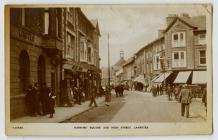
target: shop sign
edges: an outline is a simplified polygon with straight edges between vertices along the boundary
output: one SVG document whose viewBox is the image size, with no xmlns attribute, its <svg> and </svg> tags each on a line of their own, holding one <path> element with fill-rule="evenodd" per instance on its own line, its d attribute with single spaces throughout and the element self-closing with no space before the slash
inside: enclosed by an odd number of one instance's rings
<svg viewBox="0 0 218 140">
<path fill-rule="evenodd" d="M 30 42 L 34 42 L 34 35 L 32 33 L 25 30 L 19 29 L 18 32 L 18 37 L 26 41 Z"/>
</svg>

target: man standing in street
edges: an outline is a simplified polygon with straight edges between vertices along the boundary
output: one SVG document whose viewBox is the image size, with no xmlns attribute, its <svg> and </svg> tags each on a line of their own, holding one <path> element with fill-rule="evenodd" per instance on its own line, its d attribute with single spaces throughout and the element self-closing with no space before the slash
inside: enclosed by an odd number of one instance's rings
<svg viewBox="0 0 218 140">
<path fill-rule="evenodd" d="M 97 91 L 96 86 L 91 83 L 90 85 L 93 85 L 90 87 L 93 87 L 89 90 L 91 91 L 90 94 L 90 102 L 89 107 L 91 107 L 94 102 L 95 107 L 97 107 L 97 104 L 95 100 L 96 94 Z"/>
<path fill-rule="evenodd" d="M 172 101 L 172 88 L 169 83 L 166 90 L 167 92 L 169 102 L 171 99 Z"/>
<path fill-rule="evenodd" d="M 180 93 L 181 105 L 181 116 L 184 116 L 186 111 L 186 116 L 188 119 L 189 115 L 189 109 L 192 97 L 192 93 L 190 88 L 188 87 L 186 86 L 188 85 L 184 85 Z"/>
<path fill-rule="evenodd" d="M 157 96 L 161 95 L 160 94 L 160 89 L 158 84 L 157 86 Z"/>
</svg>

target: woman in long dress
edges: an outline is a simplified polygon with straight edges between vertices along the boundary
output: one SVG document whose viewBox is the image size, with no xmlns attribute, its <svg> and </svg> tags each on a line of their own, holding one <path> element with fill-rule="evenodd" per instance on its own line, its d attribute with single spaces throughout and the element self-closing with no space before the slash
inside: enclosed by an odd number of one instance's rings
<svg viewBox="0 0 218 140">
<path fill-rule="evenodd" d="M 48 113 L 50 114 L 49 118 L 53 118 L 53 114 L 55 113 L 55 108 L 54 110 L 55 104 L 55 99 L 56 97 L 52 89 L 50 87 L 49 97 L 49 101 L 48 99 L 49 104 Z"/>
</svg>

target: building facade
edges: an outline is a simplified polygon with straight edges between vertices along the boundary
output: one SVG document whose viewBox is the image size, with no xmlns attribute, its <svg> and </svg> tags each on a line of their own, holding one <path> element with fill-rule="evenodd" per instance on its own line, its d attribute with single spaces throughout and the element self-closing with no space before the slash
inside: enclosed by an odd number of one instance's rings
<svg viewBox="0 0 218 140">
<path fill-rule="evenodd" d="M 158 38 L 149 43 L 142 48 L 133 56 L 134 58 L 134 75 L 135 81 L 140 81 L 140 76 L 145 78 L 141 83 L 151 86 L 154 84 L 186 84 L 184 83 L 193 84 L 206 84 L 206 16 L 194 16 L 192 17 L 187 14 L 183 14 L 179 15 L 170 14 L 166 19 L 166 28 L 164 29 L 158 30 Z M 124 67 L 124 76 L 126 76 L 128 72 L 125 70 L 126 68 Z M 203 78 L 199 78 L 200 74 Z"/>
<path fill-rule="evenodd" d="M 100 71 L 99 65 L 100 67 L 99 46 L 99 41 L 100 33 L 97 20 L 89 20 L 83 13 L 80 8 L 65 8 L 63 18 L 64 16 L 64 39 L 63 60 L 62 58 L 63 66 L 62 73 L 63 87 L 63 91 L 67 92 L 66 88 L 70 88 L 71 86 L 84 87 L 84 91 L 87 99 L 89 99 L 88 92 L 91 84 L 94 84 L 99 90 L 101 78 Z M 63 94 L 66 95 L 68 94 Z"/>
<path fill-rule="evenodd" d="M 175 81 L 174 79 L 174 83 L 178 83 L 179 84 L 186 83 L 193 84 L 196 82 L 192 80 L 198 75 L 199 75 L 198 71 L 204 71 L 205 73 L 202 77 L 206 76 L 206 17 L 204 16 L 198 16 L 190 17 L 190 16 L 186 14 L 183 14 L 179 15 L 171 15 L 167 16 L 168 24 L 164 32 L 166 51 L 166 61 L 167 59 L 169 65 L 167 70 L 172 72 L 177 75 Z"/>
<path fill-rule="evenodd" d="M 62 9 L 56 8 L 11 8 L 10 11 L 10 101 L 11 119 L 21 116 L 25 115 L 27 113 L 26 102 L 25 98 L 27 87 L 36 83 L 37 82 L 41 87 L 44 82 L 53 89 L 57 96 L 57 105 L 60 100 L 60 83 L 59 85 L 60 77 L 60 61 L 62 48 L 63 44 L 62 39 Z"/>
<path fill-rule="evenodd" d="M 11 119 L 23 116 L 27 114 L 27 110 L 25 98 L 26 92 L 28 85 L 38 83 L 41 87 L 43 83 L 52 88 L 57 97 L 56 100 L 56 105 L 60 106 L 64 104 L 68 98 L 67 89 L 70 86 L 85 87 L 84 91 L 86 92 L 86 99 L 89 99 L 88 88 L 94 85 L 99 89 L 101 82 L 101 71 L 99 67 L 100 63 L 99 50 L 99 41 L 100 33 L 97 20 L 90 21 L 79 8 L 11 8 L 10 11 L 10 89 Z"/>
</svg>

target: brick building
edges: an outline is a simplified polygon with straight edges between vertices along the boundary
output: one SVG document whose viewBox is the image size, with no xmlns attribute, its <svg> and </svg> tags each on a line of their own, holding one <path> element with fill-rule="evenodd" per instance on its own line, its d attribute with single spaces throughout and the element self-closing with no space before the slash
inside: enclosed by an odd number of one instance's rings
<svg viewBox="0 0 218 140">
<path fill-rule="evenodd" d="M 11 8 L 10 11 L 10 103 L 11 119 L 21 116 L 25 115 L 27 111 L 25 103 L 25 92 L 28 86 L 29 85 L 38 82 L 40 86 L 45 82 L 50 88 L 51 86 L 57 96 L 57 105 L 59 102 L 60 96 L 60 83 L 59 85 L 60 77 L 60 58 L 62 47 L 62 9 L 56 8 Z"/>
</svg>

